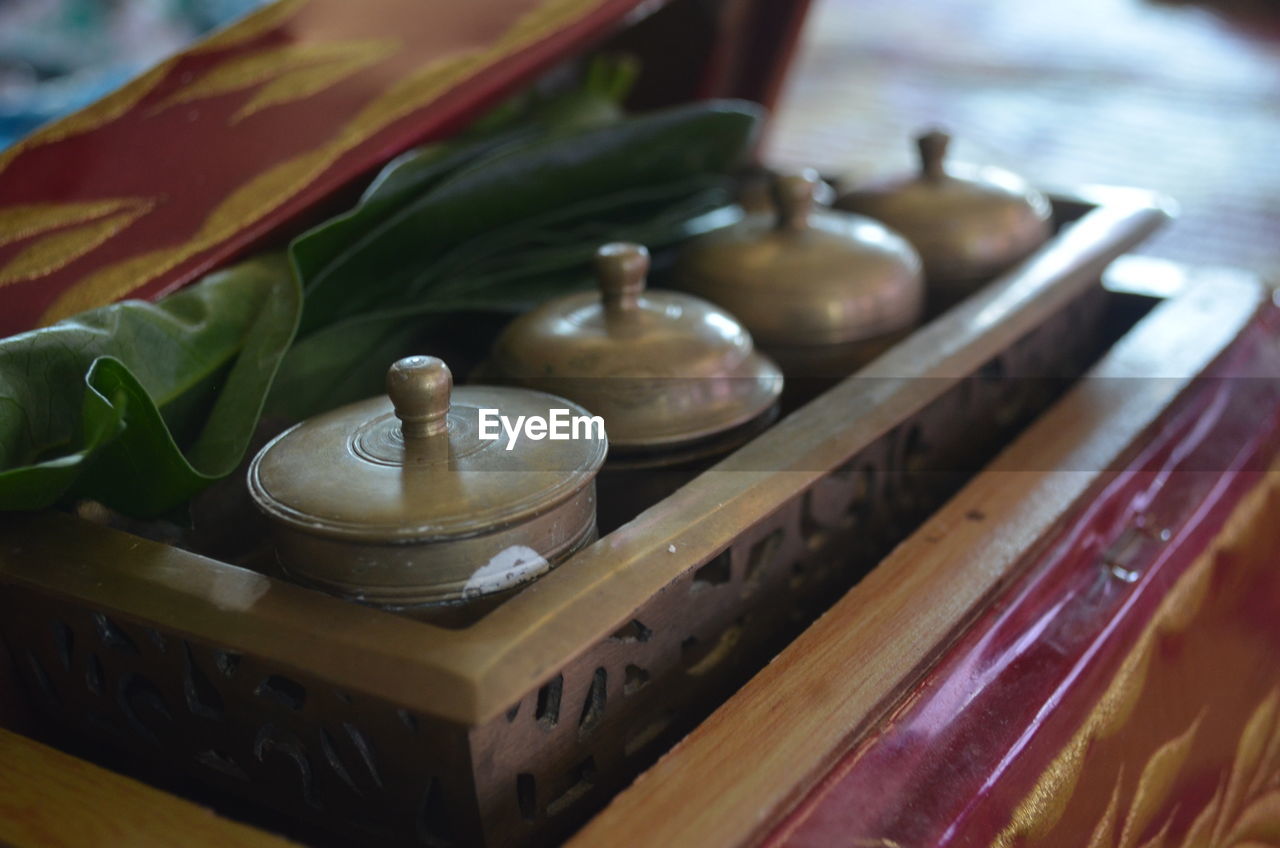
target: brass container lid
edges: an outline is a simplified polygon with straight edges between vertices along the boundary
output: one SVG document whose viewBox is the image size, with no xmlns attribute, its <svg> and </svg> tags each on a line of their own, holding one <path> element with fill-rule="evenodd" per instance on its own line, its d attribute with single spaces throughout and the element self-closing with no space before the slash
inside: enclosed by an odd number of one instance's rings
<svg viewBox="0 0 1280 848">
<path fill-rule="evenodd" d="M 916 138 L 920 160 L 920 173 L 880 181 L 840 196 L 836 207 L 876 218 L 904 235 L 920 253 L 929 284 L 943 285 L 983 281 L 1008 269 L 1044 243 L 1050 235 L 1051 208 L 1047 199 L 1018 176 L 1001 168 L 957 165 L 945 162 L 950 136 L 935 129 Z"/>
<path fill-rule="evenodd" d="M 610 443 L 614 448 L 637 449 L 672 448 L 728 431 L 769 411 L 782 392 L 782 375 L 771 361 L 755 351 L 751 336 L 736 319 L 712 304 L 683 293 L 645 289 L 650 260 L 645 247 L 627 242 L 601 246 L 595 258 L 600 292 L 586 292 L 555 299 L 515 319 L 497 339 L 487 367 L 498 380 L 563 395 L 603 417 Z"/>
<path fill-rule="evenodd" d="M 599 428 L 578 427 L 577 438 L 509 439 L 500 424 L 492 426 L 496 416 L 558 418 L 588 415 L 580 406 L 556 397 L 519 388 L 466 386 L 454 389 L 449 368 L 435 357 L 415 356 L 397 361 L 387 372 L 387 395 L 352 404 L 300 423 L 275 438 L 252 460 L 247 479 L 252 498 L 284 534 L 287 544 L 279 546 L 283 565 L 290 574 L 346 595 L 377 601 L 409 604 L 451 601 L 508 587 L 528 576 L 532 559 L 545 568 L 594 534 L 594 476 L 606 457 L 607 443 Z"/>
<path fill-rule="evenodd" d="M 920 258 L 906 240 L 880 223 L 858 215 L 821 208 L 815 204 L 815 192 L 821 184 L 815 172 L 778 177 L 774 183 L 776 214 L 748 214 L 732 225 L 712 231 L 690 242 L 679 257 L 675 274 L 680 286 L 716 302 L 740 318 L 760 344 L 767 346 L 826 345 L 865 340 L 901 330 L 919 320 L 924 300 Z"/>
</svg>

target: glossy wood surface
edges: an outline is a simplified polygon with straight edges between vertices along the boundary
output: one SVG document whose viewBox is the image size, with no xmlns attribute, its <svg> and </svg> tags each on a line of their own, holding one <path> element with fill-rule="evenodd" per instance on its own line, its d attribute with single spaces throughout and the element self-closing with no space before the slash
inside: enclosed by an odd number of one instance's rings
<svg viewBox="0 0 1280 848">
<path fill-rule="evenodd" d="M 894 821 L 916 827 L 895 842 L 897 832 L 841 826 L 815 830 L 817 837 L 801 844 L 931 845 L 919 828 L 950 834 L 948 814 L 930 815 L 932 806 L 953 798 L 958 810 L 981 801 L 985 774 L 963 782 L 949 769 L 955 755 L 912 734 L 895 735 L 903 704 L 944 695 L 950 703 L 934 717 L 949 716 L 976 691 L 972 679 L 925 676 L 979 618 L 1004 608 L 1007 587 L 1029 570 L 1049 539 L 1076 510 L 1088 509 L 1151 436 L 1152 428 L 1200 385 L 1230 389 L 1251 385 L 1275 393 L 1275 370 L 1263 372 L 1263 380 L 1201 380 L 1255 317 L 1266 296 L 1258 285 L 1225 283 L 1197 289 L 1153 311 L 1086 379 L 749 684 L 590 823 L 571 844 L 578 846 L 616 844 L 625 837 L 627 845 L 737 845 L 757 843 L 856 745 L 883 732 L 886 767 L 872 778 L 870 795 L 842 796 L 825 812 L 837 817 L 877 808 Z M 1021 700 L 984 702 L 986 709 L 964 715 L 969 732 L 946 738 L 950 744 L 980 746 Z M 1005 631 L 990 667 L 998 674 L 1000 657 L 1017 657 L 1024 642 L 1035 643 L 1043 633 L 1036 620 L 1018 619 L 1018 627 Z M 1255 434 L 1270 424 L 1266 405 L 1257 408 L 1258 421 L 1236 411 L 1225 423 Z M 921 771 L 932 776 L 928 785 L 910 784 L 915 772 L 903 750 L 916 751 Z M 1040 679 L 1015 667 L 1004 680 L 1013 688 Z M 1038 785 L 1030 774 L 1005 787 L 1025 794 Z M 789 823 L 776 837 L 781 843 L 801 832 L 804 821 Z M 1140 581 L 1124 585 L 1134 591 L 1150 584 Z M 1086 576 L 1094 580 L 1099 572 L 1091 563 Z M 1101 524 L 1090 544 L 1100 544 Z M 1274 327 L 1263 334 L 1274 344 Z M 1059 606 L 1072 596 L 1058 594 Z"/>
<path fill-rule="evenodd" d="M 1124 469 L 1112 473 L 1032 555 L 1027 574 L 995 601 L 890 715 L 858 744 L 768 839 L 769 846 L 822 846 L 837 841 L 910 845 L 1139 845 L 1154 840 L 1170 846 L 1232 845 L 1273 838 L 1280 826 L 1280 576 L 1273 567 L 1280 533 L 1274 518 L 1280 497 L 1280 314 L 1271 309 L 1161 422 Z"/>
<path fill-rule="evenodd" d="M 178 845 L 193 848 L 240 846 L 247 848 L 282 848 L 293 843 L 220 817 L 210 811 L 5 730 L 0 731 L 0 843 L 13 848 L 171 848 Z"/>
</svg>

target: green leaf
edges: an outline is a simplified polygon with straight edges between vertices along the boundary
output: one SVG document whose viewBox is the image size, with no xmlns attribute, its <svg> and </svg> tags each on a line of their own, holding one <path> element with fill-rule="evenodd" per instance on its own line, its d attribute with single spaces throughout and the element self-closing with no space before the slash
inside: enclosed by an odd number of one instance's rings
<svg viewBox="0 0 1280 848">
<path fill-rule="evenodd" d="M 301 291 L 282 256 L 274 255 L 236 265 L 155 303 L 127 301 L 87 312 L 52 326 L 0 340 L 0 509 L 40 509 L 66 497 L 92 497 L 127 514 L 148 518 L 174 508 L 210 482 L 232 472 L 243 458 L 280 360 L 292 340 L 301 309 Z M 173 434 L 192 434 L 184 452 Z"/>
<path fill-rule="evenodd" d="M 389 164 L 354 210 L 303 235 L 290 246 L 296 268 L 308 291 L 306 332 L 287 354 L 268 402 L 270 415 L 296 420 L 379 391 L 386 365 L 450 314 L 463 311 L 518 312 L 556 295 L 590 286 L 590 261 L 599 243 L 626 238 L 657 248 L 689 238 L 691 221 L 726 203 L 725 176 L 748 150 L 760 112 L 751 103 L 715 102 L 688 106 L 582 130 L 569 137 L 523 128 L 463 145 L 456 142 L 419 149 Z M 609 79 L 598 71 L 599 100 L 623 94 L 633 70 L 623 62 Z"/>
<path fill-rule="evenodd" d="M 748 149 L 759 115 L 758 107 L 733 101 L 692 105 L 624 120 L 616 106 L 634 77 L 633 65 L 593 66 L 587 91 L 540 99 L 536 94 L 516 98 L 453 141 L 421 148 L 392 161 L 352 210 L 295 239 L 288 253 L 242 263 L 153 304 L 132 300 L 89 312 L 48 328 L 0 340 L 0 509 L 36 509 L 73 497 L 90 497 L 137 518 L 163 514 L 240 465 L 269 395 L 272 412 L 298 418 L 377 391 L 386 365 L 409 343 L 461 310 L 522 310 L 540 300 L 587 284 L 590 255 L 598 243 L 623 237 L 659 246 L 687 237 L 690 221 L 724 200 L 720 182 Z M 291 350 L 301 318 L 308 332 Z"/>
<path fill-rule="evenodd" d="M 321 224 L 295 239 L 289 249 L 300 278 L 307 279 L 317 274 L 347 246 L 363 237 L 380 222 L 414 196 L 427 190 L 444 176 L 481 157 L 530 136 L 531 130 L 513 130 L 495 136 L 466 143 L 455 141 L 432 144 L 410 150 L 388 163 L 362 195 L 356 207 Z"/>
<path fill-rule="evenodd" d="M 621 105 L 632 89 L 640 71 L 639 62 L 633 55 L 597 55 L 590 60 L 581 87 L 554 95 L 532 104 L 531 119 L 545 124 L 553 135 L 565 135 L 578 131 L 617 123 L 626 116 Z"/>
<path fill-rule="evenodd" d="M 617 215 L 602 218 L 601 204 L 593 203 L 557 211 L 543 220 L 550 230 L 537 227 L 513 248 L 498 249 L 504 235 L 496 231 L 457 248 L 431 267 L 435 278 L 427 293 L 403 305 L 363 312 L 318 330 L 296 343 L 286 356 L 268 402 L 269 415 L 294 421 L 380 392 L 387 363 L 409 352 L 429 350 L 433 331 L 451 312 L 521 313 L 552 297 L 595 286 L 590 267 L 598 244 L 617 239 L 637 241 L 658 249 L 688 237 L 691 220 L 727 203 L 727 195 L 701 178 L 674 186 L 631 191 L 619 202 L 636 220 Z"/>
<path fill-rule="evenodd" d="M 418 328 L 400 316 L 371 315 L 358 317 L 325 329 L 297 342 L 286 355 L 267 403 L 268 415 L 288 421 L 298 421 L 326 410 L 376 394 L 384 381 L 388 365 L 403 354 Z"/>
<path fill-rule="evenodd" d="M 712 101 L 660 111 L 565 137 L 545 137 L 482 157 L 450 174 L 333 254 L 334 258 L 318 271 L 313 263 L 297 264 L 307 296 L 302 332 L 309 333 L 352 314 L 406 302 L 412 293 L 410 284 L 446 252 L 466 242 L 547 212 L 636 188 L 725 173 L 739 161 L 748 148 L 761 111 L 746 102 Z"/>
<path fill-rule="evenodd" d="M 631 56 L 594 56 L 582 87 L 541 99 L 531 92 L 518 93 L 484 115 L 459 135 L 447 141 L 428 144 L 403 153 L 387 164 L 363 193 L 355 208 L 327 221 L 298 237 L 290 248 L 301 279 L 311 279 L 345 247 L 368 233 L 371 228 L 414 196 L 428 190 L 444 176 L 504 148 L 515 147 L 548 135 L 557 136 L 618 122 L 625 116 L 620 106 L 639 73 L 638 62 Z"/>
</svg>

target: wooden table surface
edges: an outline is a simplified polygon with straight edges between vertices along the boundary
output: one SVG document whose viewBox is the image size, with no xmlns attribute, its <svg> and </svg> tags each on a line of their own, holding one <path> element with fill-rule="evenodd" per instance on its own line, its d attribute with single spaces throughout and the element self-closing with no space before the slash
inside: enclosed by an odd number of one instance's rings
<svg viewBox="0 0 1280 848">
<path fill-rule="evenodd" d="M 200 847 L 282 848 L 293 843 L 217 816 L 214 812 L 0 728 L 0 844 L 14 848 L 83 848 L 90 845 L 95 848 Z"/>
<path fill-rule="evenodd" d="M 936 123 L 956 136 L 951 150 L 958 159 L 1007 166 L 1040 186 L 1131 185 L 1166 193 L 1183 206 L 1179 221 L 1141 248 L 1142 253 L 1184 263 L 1244 267 L 1266 277 L 1280 276 L 1280 123 L 1280 5 L 1262 0 L 1191 2 L 1136 0 L 1082 0 L 1060 4 L 994 0 L 815 0 L 766 152 L 775 163 L 812 165 L 853 180 L 914 167 L 911 134 Z"/>
</svg>

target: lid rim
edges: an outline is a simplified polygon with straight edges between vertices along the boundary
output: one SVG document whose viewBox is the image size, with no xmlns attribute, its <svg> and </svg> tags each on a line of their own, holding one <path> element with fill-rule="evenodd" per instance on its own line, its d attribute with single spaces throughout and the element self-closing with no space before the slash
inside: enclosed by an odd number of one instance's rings
<svg viewBox="0 0 1280 848">
<path fill-rule="evenodd" d="M 389 545 L 408 545 L 460 540 L 485 536 L 526 523 L 553 510 L 578 494 L 595 479 L 597 472 L 572 472 L 568 479 L 582 478 L 580 484 L 551 490 L 553 494 L 537 508 L 514 512 L 488 525 L 474 525 L 474 513 L 459 521 L 466 529 L 459 532 L 449 532 L 446 525 L 433 534 L 428 525 L 382 524 L 343 522 L 317 518 L 283 504 L 267 492 L 256 475 L 256 468 L 250 469 L 249 485 L 257 508 L 269 517 L 309 535 L 341 540 L 362 541 L 374 544 L 384 541 Z"/>
<path fill-rule="evenodd" d="M 422 468 L 423 484 L 432 487 L 447 474 L 462 482 L 491 471 L 505 476 L 484 486 L 493 493 L 478 502 L 471 496 L 462 505 L 433 498 L 426 504 L 401 500 L 395 509 L 372 511 L 345 493 L 314 495 L 293 468 L 297 460 L 280 452 L 281 446 L 309 425 L 322 439 L 328 430 L 343 434 L 340 444 L 320 459 L 333 465 L 334 474 L 372 475 L 370 491 L 393 484 L 405 470 L 404 465 L 375 462 L 350 449 L 351 437 L 363 424 L 385 415 L 386 397 L 376 397 L 337 409 L 320 417 L 297 423 L 272 439 L 253 457 L 246 475 L 246 486 L 257 510 L 279 525 L 310 536 L 338 541 L 414 545 L 460 540 L 484 536 L 524 524 L 560 507 L 590 486 L 608 454 L 607 436 L 576 440 L 580 444 L 553 455 L 572 461 L 565 470 L 521 466 L 520 450 L 510 455 L 515 467 L 479 467 L 452 468 L 435 464 Z M 536 408 L 566 408 L 573 415 L 588 414 L 579 404 L 550 394 L 517 387 L 493 387 L 500 392 L 527 395 L 520 402 L 536 401 Z M 477 396 L 456 401 L 454 408 L 482 409 L 490 406 Z M 520 486 L 520 474 L 541 475 Z M 264 477 L 264 465 L 270 470 L 265 474 L 284 495 L 278 495 Z M 475 453 L 462 452 L 460 461 L 467 462 Z M 491 406 L 504 408 L 497 395 Z M 457 390 L 466 394 L 471 386 Z"/>
<path fill-rule="evenodd" d="M 680 446 L 729 431 L 754 419 L 768 410 L 782 394 L 784 376 L 780 368 L 766 354 L 753 349 L 739 364 L 735 371 L 709 379 L 726 379 L 737 381 L 752 378 L 755 386 L 767 381 L 770 385 L 767 390 L 759 393 L 760 399 L 754 404 L 744 407 L 740 414 L 731 418 L 722 419 L 699 428 L 680 430 L 673 434 L 655 438 L 638 439 L 618 435 L 606 427 L 610 447 L 620 449 L 657 448 L 667 448 Z M 756 393 L 748 391 L 748 396 Z"/>
<path fill-rule="evenodd" d="M 737 318 L 715 303 L 690 292 L 647 288 L 625 315 L 610 323 L 603 297 L 597 292 L 581 292 L 556 298 L 513 320 L 496 340 L 482 368 L 497 382 L 556 394 L 575 384 L 574 402 L 603 417 L 610 446 L 622 449 L 677 447 L 733 429 L 765 412 L 781 396 L 782 371 L 756 348 L 750 333 Z M 636 389 L 669 377 L 690 386 L 700 381 L 732 381 L 725 398 L 697 395 L 697 389 L 666 386 L 643 389 L 641 399 L 619 400 L 618 385 Z M 610 386 L 594 385 L 593 380 L 616 381 Z"/>
</svg>

